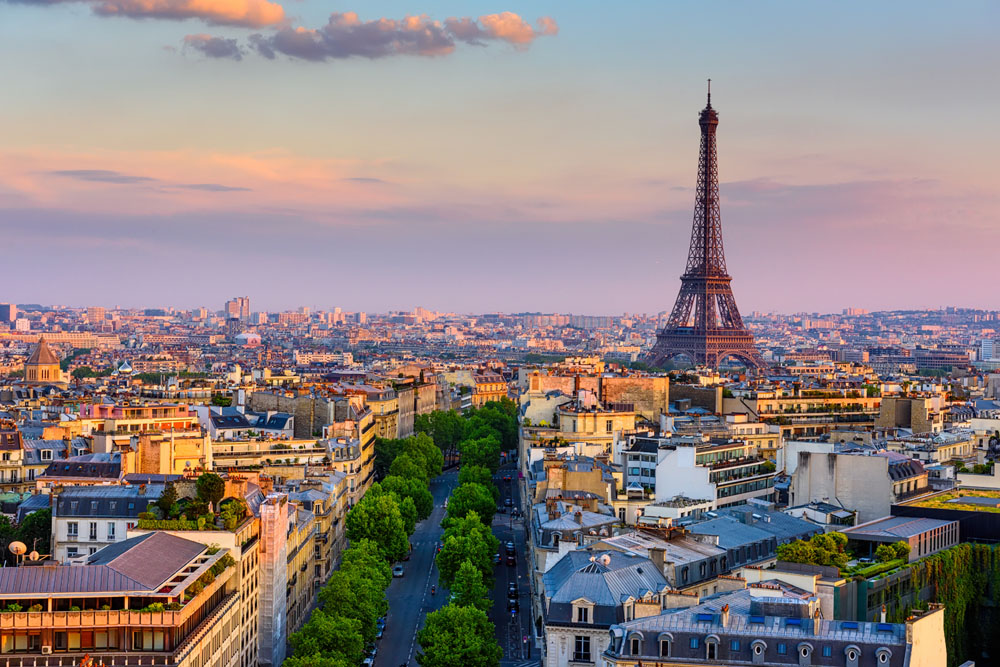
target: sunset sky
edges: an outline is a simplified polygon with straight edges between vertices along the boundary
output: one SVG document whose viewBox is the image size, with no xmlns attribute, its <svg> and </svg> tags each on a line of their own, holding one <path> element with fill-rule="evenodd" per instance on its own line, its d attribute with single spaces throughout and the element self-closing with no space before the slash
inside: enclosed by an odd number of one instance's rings
<svg viewBox="0 0 1000 667">
<path fill-rule="evenodd" d="M 707 2 L 475 1 L 161 0 L 0 0 L 0 241 L 4 266 L 0 301 L 90 305 L 218 307 L 233 294 L 249 294 L 255 311 L 306 306 L 380 311 L 420 307 L 456 311 L 655 312 L 672 307 L 687 252 L 705 78 L 713 79 L 713 104 L 720 112 L 719 160 L 727 260 L 740 310 L 831 312 L 845 308 L 1000 307 L 995 288 L 1000 245 L 999 2 Z"/>
</svg>

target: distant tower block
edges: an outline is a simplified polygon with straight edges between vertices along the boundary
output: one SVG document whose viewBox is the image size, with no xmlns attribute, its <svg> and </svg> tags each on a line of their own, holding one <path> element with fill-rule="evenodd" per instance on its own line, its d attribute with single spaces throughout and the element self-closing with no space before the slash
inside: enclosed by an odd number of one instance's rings
<svg viewBox="0 0 1000 667">
<path fill-rule="evenodd" d="M 701 137 L 696 200 L 688 258 L 685 272 L 681 277 L 681 288 L 667 324 L 657 335 L 657 340 L 649 355 L 650 362 L 658 364 L 683 355 L 696 364 L 717 367 L 726 356 L 739 359 L 751 367 L 760 368 L 764 363 L 754 343 L 753 337 L 742 322 L 731 288 L 731 276 L 727 273 L 723 247 L 716 150 L 716 130 L 719 122 L 717 113 L 711 106 L 711 93 L 709 80 L 708 102 L 699 119 Z"/>
</svg>

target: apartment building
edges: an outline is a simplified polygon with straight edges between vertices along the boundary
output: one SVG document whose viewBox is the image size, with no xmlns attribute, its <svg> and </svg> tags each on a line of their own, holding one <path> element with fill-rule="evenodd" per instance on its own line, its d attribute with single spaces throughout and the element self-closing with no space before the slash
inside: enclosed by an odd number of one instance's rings
<svg viewBox="0 0 1000 667">
<path fill-rule="evenodd" d="M 732 440 L 725 438 L 711 439 L 707 435 L 657 438 L 657 455 L 655 485 L 656 501 L 665 501 L 678 495 L 714 500 L 718 508 L 739 504 L 752 499 L 772 500 L 774 480 L 778 473 L 774 463 L 760 455 L 755 444 L 743 439 Z"/>
<path fill-rule="evenodd" d="M 108 545 L 124 541 L 129 530 L 136 528 L 139 514 L 147 511 L 149 505 L 156 502 L 163 493 L 164 484 L 152 484 L 83 486 L 56 487 L 51 495 L 52 525 L 52 557 L 55 561 L 64 562 L 85 555 L 91 555 Z"/>
<path fill-rule="evenodd" d="M 19 657 L 21 663 L 44 667 L 79 663 L 85 655 L 105 664 L 167 664 L 182 667 L 249 667 L 251 655 L 241 649 L 246 638 L 256 644 L 255 626 L 246 622 L 241 610 L 240 563 L 229 546 L 212 546 L 166 533 L 155 532 L 134 536 L 88 557 L 85 564 L 71 566 L 49 563 L 0 569 L 0 600 L 6 609 L 17 608 L 23 611 L 0 615 L 0 648 L 6 662 Z"/>
</svg>

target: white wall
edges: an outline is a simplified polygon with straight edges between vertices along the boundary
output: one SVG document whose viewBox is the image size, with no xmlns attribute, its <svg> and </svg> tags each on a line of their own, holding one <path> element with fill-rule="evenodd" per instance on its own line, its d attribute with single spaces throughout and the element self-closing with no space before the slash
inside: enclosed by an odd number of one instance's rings
<svg viewBox="0 0 1000 667">
<path fill-rule="evenodd" d="M 715 499 L 716 495 L 715 485 L 709 481 L 709 468 L 695 465 L 695 447 L 679 447 L 675 450 L 667 449 L 660 449 L 657 462 L 655 498 L 658 503 L 681 495 L 696 499 Z"/>
</svg>

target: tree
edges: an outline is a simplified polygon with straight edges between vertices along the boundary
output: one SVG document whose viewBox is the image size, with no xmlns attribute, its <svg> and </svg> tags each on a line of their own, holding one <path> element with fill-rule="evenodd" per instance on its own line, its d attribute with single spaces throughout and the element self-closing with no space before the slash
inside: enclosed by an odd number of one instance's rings
<svg viewBox="0 0 1000 667">
<path fill-rule="evenodd" d="M 293 656 L 286 658 L 281 667 L 354 667 L 354 664 L 339 655 L 331 656 L 325 656 L 316 654 L 305 656 Z"/>
<path fill-rule="evenodd" d="M 16 534 L 18 539 L 26 545 L 29 551 L 36 550 L 41 554 L 51 553 L 50 541 L 51 537 L 52 516 L 51 509 L 47 508 L 30 513 L 19 525 Z"/>
<path fill-rule="evenodd" d="M 316 608 L 303 628 L 291 635 L 290 640 L 295 656 L 300 659 L 310 656 L 321 656 L 326 659 L 341 660 L 351 665 L 357 665 L 362 659 L 364 644 L 359 620 L 327 612 Z"/>
<path fill-rule="evenodd" d="M 423 433 L 419 433 L 406 440 L 405 453 L 413 455 L 419 455 L 419 458 L 423 460 L 428 478 L 433 478 L 442 473 L 444 458 L 441 449 L 436 446 L 432 438 Z"/>
<path fill-rule="evenodd" d="M 355 572 L 360 576 L 367 577 L 380 586 L 383 591 L 387 589 L 392 579 L 391 566 L 382 556 L 376 543 L 369 539 L 360 539 L 352 542 L 350 547 L 343 551 L 340 568 L 341 571 L 350 573 Z"/>
<path fill-rule="evenodd" d="M 165 484 L 164 489 L 160 497 L 156 502 L 157 505 L 161 511 L 163 518 L 170 518 L 171 511 L 178 498 L 175 486 L 173 482 L 169 482 Z"/>
<path fill-rule="evenodd" d="M 424 627 L 416 635 L 422 651 L 417 656 L 417 662 L 423 667 L 497 667 L 502 656 L 502 651 L 494 636 L 494 626 L 482 610 L 469 606 L 462 607 L 450 604 L 426 616 Z"/>
<path fill-rule="evenodd" d="M 875 552 L 875 558 L 878 562 L 883 563 L 889 562 L 897 558 L 895 550 L 892 545 L 886 544 L 880 544 Z"/>
<path fill-rule="evenodd" d="M 500 492 L 493 480 L 493 476 L 489 469 L 485 467 L 477 465 L 463 465 L 459 472 L 458 479 L 458 484 L 474 483 L 481 484 L 490 490 L 494 498 L 494 502 L 498 501 L 500 496 Z"/>
<path fill-rule="evenodd" d="M 450 519 L 464 517 L 470 512 L 476 512 L 484 523 L 489 525 L 496 511 L 495 499 L 489 489 L 481 484 L 475 483 L 466 483 L 458 486 L 453 492 L 448 504 L 446 522 Z"/>
<path fill-rule="evenodd" d="M 425 487 L 429 481 L 426 464 L 424 460 L 417 454 L 413 455 L 408 453 L 404 453 L 396 458 L 392 463 L 389 469 L 389 474 L 406 478 L 419 480 Z"/>
<path fill-rule="evenodd" d="M 434 499 L 427 486 L 418 480 L 405 478 L 401 476 L 389 475 L 382 480 L 381 485 L 385 491 L 394 493 L 403 498 L 412 498 L 417 512 L 417 520 L 423 520 L 430 516 L 434 505 Z"/>
<path fill-rule="evenodd" d="M 370 539 L 378 545 L 379 551 L 383 558 L 389 561 L 401 560 L 409 551 L 409 545 L 400 509 L 393 495 L 382 493 L 380 486 L 377 494 L 371 492 L 377 486 L 375 484 L 348 513 L 346 519 L 346 534 L 351 543 L 361 539 Z"/>
<path fill-rule="evenodd" d="M 242 499 L 234 498 L 222 505 L 220 513 L 220 517 L 226 530 L 232 531 L 237 527 L 246 515 L 248 509 L 246 503 Z"/>
<path fill-rule="evenodd" d="M 375 470 L 378 479 L 382 479 L 389 474 L 389 469 L 394 460 L 404 451 L 406 439 L 387 439 L 377 438 L 375 442 L 375 460 L 374 464 Z"/>
<path fill-rule="evenodd" d="M 211 405 L 215 406 L 224 407 L 230 407 L 232 404 L 232 397 L 222 395 L 218 394 L 214 394 L 211 399 Z"/>
<path fill-rule="evenodd" d="M 492 556 L 499 548 L 499 542 L 488 527 L 482 524 L 475 512 L 470 512 L 467 517 L 453 520 L 444 533 L 441 550 L 436 557 L 440 585 L 451 589 L 460 566 L 467 561 L 471 562 L 481 573 L 484 581 L 488 586 L 492 586 L 493 578 L 493 567 Z"/>
<path fill-rule="evenodd" d="M 408 497 L 400 498 L 395 493 L 391 494 L 397 501 L 407 536 L 412 535 L 414 531 L 418 519 L 415 505 L 412 498 Z"/>
<path fill-rule="evenodd" d="M 489 591 L 483 581 L 483 574 L 472 561 L 466 560 L 460 566 L 455 575 L 451 589 L 453 594 L 452 603 L 458 606 L 472 606 L 488 612 L 492 604 L 488 597 Z"/>
<path fill-rule="evenodd" d="M 500 464 L 500 443 L 498 438 L 491 433 L 483 437 L 465 440 L 459 444 L 462 465 L 476 465 L 485 467 L 495 474 Z"/>
<path fill-rule="evenodd" d="M 908 559 L 911 551 L 911 546 L 906 542 L 902 541 L 898 541 L 892 545 L 896 559 Z"/>
<path fill-rule="evenodd" d="M 323 610 L 330 615 L 341 615 L 358 621 L 360 634 L 366 643 L 374 642 L 377 629 L 377 619 L 389 610 L 385 598 L 385 591 L 373 580 L 356 571 L 350 572 L 336 570 L 330 576 L 325 586 L 321 589 L 318 597 Z"/>
<path fill-rule="evenodd" d="M 210 505 L 210 509 L 216 508 L 219 502 L 223 499 L 225 491 L 225 483 L 220 476 L 214 473 L 203 473 L 198 479 L 196 483 L 196 492 L 198 499 Z"/>
</svg>

